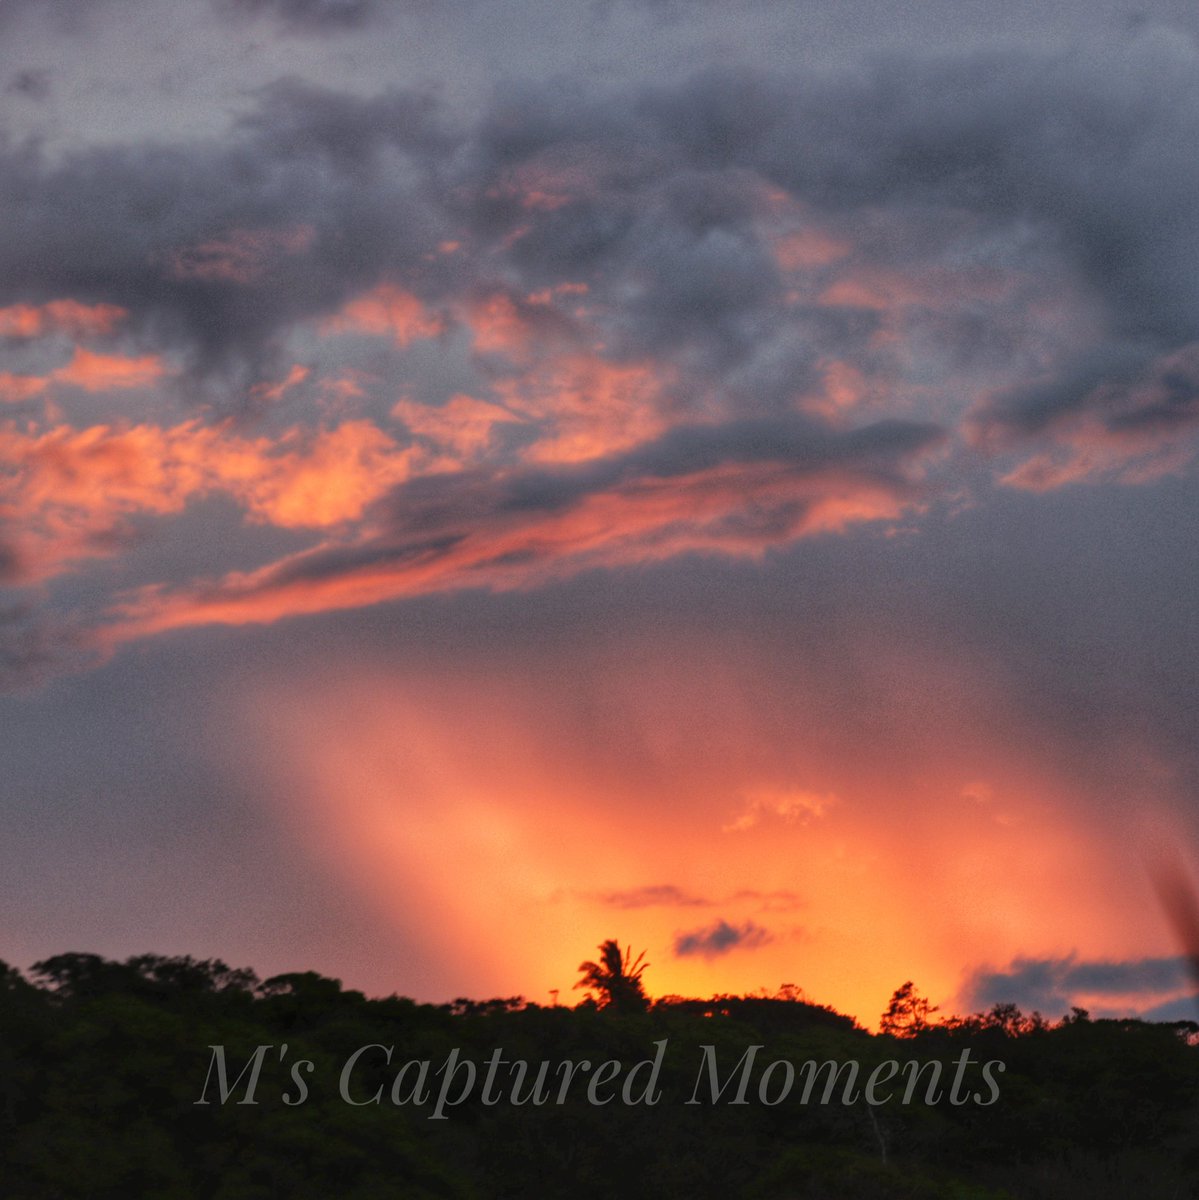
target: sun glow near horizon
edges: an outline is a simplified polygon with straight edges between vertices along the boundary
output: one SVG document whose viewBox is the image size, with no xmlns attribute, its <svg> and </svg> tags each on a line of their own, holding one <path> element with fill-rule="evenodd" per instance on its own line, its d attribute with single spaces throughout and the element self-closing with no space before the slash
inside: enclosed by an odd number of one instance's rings
<svg viewBox="0 0 1199 1200">
<path fill-rule="evenodd" d="M 432 999 L 521 994 L 539 1003 L 575 1001 L 576 964 L 607 936 L 648 953 L 646 987 L 651 996 L 771 993 L 785 982 L 873 1027 L 892 990 L 909 977 L 947 1011 L 962 1001 L 967 969 L 1037 954 L 1099 956 L 1141 953 L 1156 940 L 1169 953 L 1157 911 L 1143 905 L 1139 877 L 1120 872 L 1121 845 L 1101 836 L 1082 837 L 1063 800 L 1050 805 L 1032 764 L 993 785 L 936 775 L 935 761 L 914 763 L 911 779 L 868 791 L 869 770 L 827 768 L 838 788 L 818 792 L 765 783 L 767 761 L 780 779 L 779 747 L 757 746 L 717 719 L 722 703 L 686 669 L 655 686 L 674 700 L 667 718 L 652 696 L 601 674 L 571 683 L 598 698 L 590 719 L 544 676 L 408 677 L 365 671 L 253 689 L 239 709 L 272 813 L 315 864 L 352 888 L 382 921 L 419 948 L 418 964 L 388 964 L 349 954 L 371 986 Z M 624 730 L 621 747 L 610 741 L 614 719 Z M 791 762 L 803 761 L 803 746 L 791 746 Z"/>
</svg>

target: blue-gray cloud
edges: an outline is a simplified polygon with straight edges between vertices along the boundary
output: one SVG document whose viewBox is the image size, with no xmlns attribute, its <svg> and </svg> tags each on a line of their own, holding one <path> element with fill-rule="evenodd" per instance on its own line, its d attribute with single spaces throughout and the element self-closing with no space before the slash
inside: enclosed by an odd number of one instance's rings
<svg viewBox="0 0 1199 1200">
<path fill-rule="evenodd" d="M 697 956 L 707 958 L 719 957 L 737 949 L 754 948 L 773 940 L 773 936 L 768 930 L 750 921 L 735 926 L 722 919 L 709 926 L 677 935 L 674 942 L 674 954 L 679 957 Z"/>
<path fill-rule="evenodd" d="M 1175 993 L 1188 986 L 1190 981 L 1186 959 L 1180 956 L 1147 958 L 1121 961 L 1099 960 L 1081 960 L 1069 956 L 1060 958 L 1017 958 L 1004 970 L 977 969 L 961 991 L 961 1003 L 970 1011 L 985 1010 L 996 1004 L 1014 1003 L 1026 1011 L 1035 1010 L 1049 1016 L 1058 1016 L 1066 1012 L 1083 997 L 1099 996 L 1109 998 L 1114 1006 L 1123 1001 L 1127 1007 L 1135 1002 L 1144 1007 L 1146 997 L 1160 997 Z M 1156 1011 L 1161 1005 L 1152 1005 L 1151 1010 Z M 1171 999 L 1171 1007 L 1180 1002 Z"/>
</svg>

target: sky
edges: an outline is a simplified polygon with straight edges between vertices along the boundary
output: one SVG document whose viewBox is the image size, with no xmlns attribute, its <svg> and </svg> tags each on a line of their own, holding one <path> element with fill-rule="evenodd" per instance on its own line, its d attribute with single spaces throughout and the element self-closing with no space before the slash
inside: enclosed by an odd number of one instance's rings
<svg viewBox="0 0 1199 1200">
<path fill-rule="evenodd" d="M 576 968 L 607 937 L 646 952 L 650 995 L 771 992 L 786 983 L 871 1025 L 907 979 L 948 1013 L 1010 1001 L 1038 1011 L 1192 1017 L 1196 1007 L 1155 877 L 1199 864 L 1199 641 L 1195 637 L 1199 511 L 1199 20 L 1191 6 L 659 0 L 470 0 L 0 0 L 0 958 L 22 967 L 59 952 L 191 954 L 271 973 L 314 969 L 370 994 L 578 1001 Z"/>
</svg>

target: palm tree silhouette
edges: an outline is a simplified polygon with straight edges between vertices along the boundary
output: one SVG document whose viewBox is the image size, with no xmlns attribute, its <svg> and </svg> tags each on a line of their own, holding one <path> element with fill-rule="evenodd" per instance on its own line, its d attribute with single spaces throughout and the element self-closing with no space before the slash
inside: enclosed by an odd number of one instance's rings
<svg viewBox="0 0 1199 1200">
<path fill-rule="evenodd" d="M 649 1007 L 640 976 L 649 965 L 643 962 L 644 951 L 633 960 L 631 949 L 622 952 L 616 939 L 608 939 L 601 944 L 599 962 L 585 961 L 578 967 L 583 977 L 574 985 L 597 994 L 599 1007 L 621 1012 L 643 1012 Z"/>
</svg>

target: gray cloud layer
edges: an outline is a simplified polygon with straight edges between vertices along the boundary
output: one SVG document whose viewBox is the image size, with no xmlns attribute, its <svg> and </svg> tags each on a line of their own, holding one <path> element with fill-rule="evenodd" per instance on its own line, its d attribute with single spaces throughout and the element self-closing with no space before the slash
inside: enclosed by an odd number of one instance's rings
<svg viewBox="0 0 1199 1200">
<path fill-rule="evenodd" d="M 1016 959 L 1003 971 L 979 970 L 973 973 L 962 993 L 963 1003 L 968 1011 L 985 1010 L 998 1003 L 1014 1003 L 1026 1011 L 1039 1011 L 1044 1015 L 1056 1017 L 1066 1012 L 1084 996 L 1109 997 L 1112 1005 L 1136 1003 L 1145 1008 L 1145 1000 L 1180 991 L 1191 983 L 1184 957 L 1155 957 L 1126 961 L 1082 961 L 1070 956 L 1056 959 Z"/>
<path fill-rule="evenodd" d="M 432 299 L 482 270 L 515 272 L 526 290 L 582 278 L 611 299 L 616 354 L 664 354 L 737 383 L 749 404 L 765 385 L 762 346 L 780 335 L 780 320 L 820 338 L 820 350 L 855 348 L 869 332 L 873 315 L 783 310 L 782 281 L 753 225 L 756 179 L 779 188 L 836 222 L 877 211 L 901 222 L 920 209 L 967 216 L 980 238 L 1010 239 L 1012 254 L 1029 230 L 1064 261 L 1101 306 L 1104 328 L 1097 344 L 980 408 L 984 426 L 1014 435 L 1035 433 L 1089 402 L 1105 380 L 1118 385 L 1147 372 L 1153 360 L 1190 343 L 1199 313 L 1199 286 L 1186 264 L 1197 233 L 1190 203 L 1199 170 L 1178 148 L 1195 139 L 1199 108 L 1190 54 L 1167 39 L 1147 36 L 1107 62 L 1014 52 L 923 63 L 884 61 L 865 77 L 784 79 L 739 72 L 707 72 L 686 83 L 613 98 L 563 84 L 507 87 L 473 125 L 452 121 L 424 91 L 397 91 L 364 100 L 292 82 L 269 89 L 238 137 L 222 145 L 105 148 L 51 163 L 27 146 L 9 146 L 3 155 L 5 224 L 26 234 L 5 247 L 4 291 L 11 297 L 70 291 L 130 303 L 162 339 L 182 337 L 216 357 L 260 347 L 296 319 L 334 307 L 351 290 L 387 273 L 402 274 Z M 316 228 L 312 248 L 247 284 L 171 279 L 165 267 L 174 252 L 230 231 L 298 224 Z M 485 254 L 466 267 L 431 269 L 421 255 L 465 227 Z M 529 179 L 557 178 L 563 201 L 530 216 L 514 186 L 523 171 Z M 1190 421 L 1189 391 L 1174 372 L 1164 413 Z M 893 266 L 929 250 L 915 237 L 891 247 Z M 360 5 L 300 5 L 295 12 L 350 13 Z M 1112 432 L 1134 416 L 1109 399 Z M 797 351 L 789 373 L 800 380 L 811 357 Z"/>
</svg>

